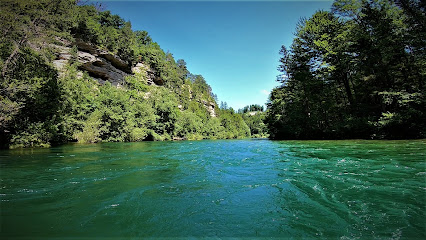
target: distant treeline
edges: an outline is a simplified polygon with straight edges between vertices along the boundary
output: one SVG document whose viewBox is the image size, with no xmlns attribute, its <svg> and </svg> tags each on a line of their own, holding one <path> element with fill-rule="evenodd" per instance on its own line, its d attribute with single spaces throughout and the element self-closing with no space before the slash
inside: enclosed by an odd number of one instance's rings
<svg viewBox="0 0 426 240">
<path fill-rule="evenodd" d="M 238 113 L 257 112 L 258 111 L 262 112 L 264 111 L 264 107 L 257 104 L 253 104 L 251 105 L 246 106 L 243 108 L 238 110 Z"/>
<path fill-rule="evenodd" d="M 273 90 L 268 103 L 266 120 L 271 136 L 276 139 L 318 139 L 371 138 L 377 139 L 422 138 L 426 137 L 425 98 L 426 48 L 426 27 L 425 2 L 418 0 L 361 0 L 357 1 L 337 0 L 333 3 L 331 11 L 318 11 L 308 19 L 301 19 L 296 29 L 296 37 L 290 47 L 282 46 L 279 70 L 283 73 L 277 78 L 281 85 Z"/>
</svg>

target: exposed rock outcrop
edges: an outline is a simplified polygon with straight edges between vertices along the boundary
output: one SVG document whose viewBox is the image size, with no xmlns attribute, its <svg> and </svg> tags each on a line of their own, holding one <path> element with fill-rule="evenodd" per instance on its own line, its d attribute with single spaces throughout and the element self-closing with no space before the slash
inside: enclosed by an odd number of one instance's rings
<svg viewBox="0 0 426 240">
<path fill-rule="evenodd" d="M 164 80 L 159 75 L 159 74 L 148 66 L 142 63 L 138 63 L 132 67 L 125 61 L 116 55 L 114 55 L 104 50 L 101 50 L 92 44 L 85 42 L 80 39 L 76 39 L 73 43 L 61 39 L 57 39 L 62 45 L 53 45 L 56 50 L 57 55 L 53 63 L 58 70 L 62 70 L 69 61 L 73 58 L 80 63 L 79 69 L 87 72 L 91 76 L 96 79 L 99 83 L 103 84 L 107 81 L 116 86 L 122 85 L 125 77 L 130 74 L 141 73 L 146 75 L 147 84 L 160 86 L 164 85 Z M 72 49 L 73 45 L 77 48 L 77 52 L 72 55 Z"/>
<path fill-rule="evenodd" d="M 158 75 L 154 70 L 142 63 L 137 63 L 136 66 L 135 66 L 131 69 L 133 73 L 144 73 L 146 74 L 147 82 L 148 85 L 157 85 L 161 86 L 164 85 L 164 80 L 158 76 Z"/>
<path fill-rule="evenodd" d="M 55 61 L 54 59 L 53 64 L 58 70 L 62 70 L 71 58 L 70 50 L 72 50 L 68 47 L 67 47 L 55 45 L 52 47 L 55 47 L 57 51 L 57 55 Z"/>
<path fill-rule="evenodd" d="M 61 70 L 69 60 L 73 59 L 72 47 L 76 46 L 78 50 L 74 56 L 80 64 L 79 67 L 82 70 L 87 71 L 89 75 L 97 79 L 101 83 L 109 82 L 115 86 L 123 85 L 122 84 L 126 75 L 132 74 L 132 70 L 128 64 L 117 56 L 109 53 L 103 50 L 100 50 L 91 44 L 82 41 L 78 39 L 73 43 L 62 41 L 64 46 L 55 45 L 57 52 L 57 59 L 53 63 L 57 69 Z"/>
<path fill-rule="evenodd" d="M 87 43 L 86 42 L 81 40 L 82 39 L 77 38 L 74 43 L 75 46 L 81 51 L 87 52 L 92 54 L 96 54 L 97 53 L 97 49 L 93 44 Z"/>
<path fill-rule="evenodd" d="M 215 110 L 215 104 L 214 102 L 210 102 L 203 100 L 201 102 L 205 108 L 206 108 L 209 113 L 211 117 L 217 117 Z"/>
<path fill-rule="evenodd" d="M 81 64 L 79 68 L 88 72 L 90 76 L 101 79 L 105 81 L 109 81 L 113 85 L 117 86 L 122 84 L 124 80 L 124 77 L 128 75 L 127 73 L 119 69 L 112 65 L 109 61 L 104 58 L 93 55 L 89 53 L 78 51 L 78 60 Z"/>
<path fill-rule="evenodd" d="M 112 66 L 116 67 L 116 68 L 121 70 L 129 74 L 132 74 L 131 68 L 129 64 L 123 60 L 118 57 L 117 55 L 113 55 L 109 53 L 106 51 L 103 50 L 98 52 L 98 56 L 102 57 L 110 62 Z"/>
</svg>

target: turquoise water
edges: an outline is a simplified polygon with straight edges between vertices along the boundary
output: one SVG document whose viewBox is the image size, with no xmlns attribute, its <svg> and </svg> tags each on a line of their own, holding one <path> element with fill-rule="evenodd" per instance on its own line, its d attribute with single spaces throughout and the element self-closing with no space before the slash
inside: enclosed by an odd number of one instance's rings
<svg viewBox="0 0 426 240">
<path fill-rule="evenodd" d="M 220 141 L 203 141 L 116 143 L 85 145 L 68 145 L 46 149 L 32 149 L 0 151 L 0 161 L 1 239 L 109 238 L 114 239 L 147 237 L 158 238 L 187 238 L 191 237 L 236 238 L 335 238 L 426 239 L 426 141 L 280 141 L 258 140 L 224 140 Z"/>
</svg>

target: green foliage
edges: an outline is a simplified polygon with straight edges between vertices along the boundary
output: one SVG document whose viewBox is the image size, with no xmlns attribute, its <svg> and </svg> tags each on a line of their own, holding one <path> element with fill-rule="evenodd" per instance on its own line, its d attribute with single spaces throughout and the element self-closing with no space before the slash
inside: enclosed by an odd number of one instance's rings
<svg viewBox="0 0 426 240">
<path fill-rule="evenodd" d="M 52 134 L 47 131 L 47 124 L 40 122 L 35 123 L 30 123 L 25 126 L 28 127 L 24 130 L 18 130 L 12 137 L 10 141 L 10 148 L 12 149 L 16 148 L 29 147 L 50 147 L 50 141 L 52 138 Z"/>
<path fill-rule="evenodd" d="M 95 112 L 91 113 L 83 125 L 83 129 L 80 131 L 75 133 L 74 137 L 81 143 L 95 143 L 103 140 L 100 138 L 101 132 L 100 128 L 102 115 L 101 111 L 95 110 Z"/>
<path fill-rule="evenodd" d="M 5 0 L 0 11 L 0 28 L 2 32 L 0 44 L 0 66 L 2 70 L 0 85 L 0 147 L 43 147 L 73 141 L 85 143 L 128 141 L 187 139 L 194 140 L 228 138 L 238 138 L 250 136 L 250 130 L 240 115 L 236 114 L 231 110 L 210 112 L 218 107 L 212 89 L 201 75 L 194 75 L 189 72 L 183 59 L 176 61 L 171 53 L 166 53 L 154 42 L 146 31 L 132 31 L 130 23 L 108 11 L 100 11 L 95 5 L 78 5 L 74 0 L 47 0 L 37 1 Z M 58 49 L 48 44 L 63 45 L 64 39 L 72 42 L 83 41 L 97 48 L 118 56 L 128 64 L 126 71 L 130 73 L 130 67 L 142 62 L 154 77 L 154 82 L 163 86 L 148 85 L 148 77 L 143 69 L 138 73 L 126 77 L 121 87 L 114 87 L 108 82 L 100 84 L 86 73 L 79 71 L 78 52 L 78 43 L 70 50 L 71 59 L 59 75 L 50 62 L 56 57 Z"/>
<path fill-rule="evenodd" d="M 244 121 L 240 114 L 236 114 L 232 109 L 222 110 L 221 110 L 219 114 L 220 114 L 219 118 L 222 126 L 224 127 L 224 132 L 219 132 L 220 139 L 221 138 L 225 138 L 229 139 L 238 138 L 250 137 L 250 130 L 246 123 Z"/>
<path fill-rule="evenodd" d="M 189 110 L 184 110 L 186 111 L 181 112 L 178 120 L 176 124 L 176 127 L 175 132 L 177 137 L 183 138 L 187 138 L 191 140 L 190 138 L 198 134 L 202 133 L 203 123 L 201 118 L 195 113 Z"/>
<path fill-rule="evenodd" d="M 16 67 L 8 71 L 6 76 L 0 81 L 1 115 L 1 122 L 0 130 L 2 131 L 1 140 L 2 144 L 6 144 L 10 141 L 10 145 L 29 146 L 40 146 L 61 141 L 60 130 L 55 129 L 62 119 L 57 114 L 60 107 L 60 89 L 58 85 L 56 70 L 45 63 L 40 55 L 28 48 L 24 48 L 16 57 L 17 58 Z"/>
<path fill-rule="evenodd" d="M 399 5 L 387 0 L 356 1 L 336 0 L 331 13 L 326 11 L 319 11 L 310 18 L 301 21 L 298 26 L 296 37 L 288 51 L 283 45 L 279 69 L 283 74 L 277 79 L 283 84 L 273 90 L 269 99 L 266 122 L 273 138 L 421 138 L 425 136 L 424 68 L 425 62 L 424 51 L 419 51 L 421 43 L 424 42 L 424 27 L 412 32 L 417 21 L 412 17 L 418 13 L 409 6 L 408 1 L 398 1 Z"/>
<path fill-rule="evenodd" d="M 250 130 L 251 137 L 256 138 L 265 138 L 269 137 L 268 130 L 266 124 L 264 123 L 266 115 L 266 113 L 261 111 L 256 111 L 258 112 L 253 112 L 243 113 L 242 115 L 243 119 L 249 128 Z"/>
<path fill-rule="evenodd" d="M 145 140 L 148 135 L 148 129 L 147 129 L 136 127 L 132 129 L 129 136 L 129 140 L 133 142 L 136 142 Z"/>
<path fill-rule="evenodd" d="M 156 116 L 156 120 L 154 124 L 154 129 L 156 133 L 161 134 L 166 134 L 170 135 L 174 131 L 175 123 L 178 117 L 178 113 L 177 100 L 175 95 L 170 93 L 172 92 L 165 88 L 157 88 L 151 93 L 153 93 L 149 100 L 153 107 Z"/>
<path fill-rule="evenodd" d="M 126 76 L 125 79 L 125 84 L 126 88 L 134 90 L 136 90 L 136 92 L 147 92 L 148 90 L 147 81 L 146 81 L 144 76 L 140 73 L 137 73 L 133 76 Z"/>
</svg>

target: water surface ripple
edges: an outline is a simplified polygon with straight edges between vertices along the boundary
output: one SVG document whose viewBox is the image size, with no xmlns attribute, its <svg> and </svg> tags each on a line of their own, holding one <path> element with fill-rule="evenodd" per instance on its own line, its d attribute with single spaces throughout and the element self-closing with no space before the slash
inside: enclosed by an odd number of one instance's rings
<svg viewBox="0 0 426 240">
<path fill-rule="evenodd" d="M 138 238 L 142 237 L 165 238 L 211 237 L 226 238 L 282 238 L 297 239 L 301 238 L 380 239 L 426 239 L 426 168 L 425 163 L 426 141 L 280 141 L 258 140 L 221 140 L 215 141 L 153 142 L 133 143 L 111 143 L 87 145 L 72 144 L 48 149 L 32 149 L 0 151 L 0 181 L 1 239 L 112 238 Z"/>
</svg>

